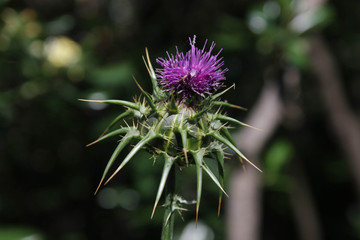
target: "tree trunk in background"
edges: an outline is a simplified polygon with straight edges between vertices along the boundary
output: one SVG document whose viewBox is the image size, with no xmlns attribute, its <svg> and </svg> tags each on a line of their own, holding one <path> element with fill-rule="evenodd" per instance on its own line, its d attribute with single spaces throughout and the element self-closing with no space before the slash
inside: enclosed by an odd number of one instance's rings
<svg viewBox="0 0 360 240">
<path fill-rule="evenodd" d="M 322 240 L 322 235 L 321 226 L 316 208 L 313 199 L 312 195 L 310 191 L 310 186 L 305 175 L 301 160 L 296 158 L 296 156 L 292 159 L 292 163 L 291 170 L 292 178 L 290 194 L 290 199 L 293 207 L 295 220 L 296 222 L 300 240 Z"/>
<path fill-rule="evenodd" d="M 291 161 L 289 171 L 290 182 L 288 192 L 291 204 L 294 212 L 295 221 L 298 232 L 299 240 L 322 240 L 322 230 L 317 211 L 311 191 L 311 187 L 307 179 L 305 170 L 303 167 L 303 159 L 299 157 L 299 153 L 305 150 L 301 148 L 302 144 L 298 144 L 297 139 L 303 128 L 304 114 L 299 103 L 301 102 L 301 76 L 298 69 L 288 67 L 284 74 L 284 118 L 283 123 L 288 133 L 288 140 L 292 143 L 294 151 Z"/>
<path fill-rule="evenodd" d="M 229 240 L 258 240 L 260 235 L 261 203 L 261 173 L 251 167 L 247 167 L 247 172 L 245 173 L 240 169 L 238 169 L 231 180 L 230 187 L 230 196 L 227 207 L 227 231 Z M 249 117 L 245 122 L 262 130 L 262 131 L 249 128 L 244 128 L 237 134 L 235 134 L 234 138 L 240 148 L 247 156 L 247 157 L 257 165 L 260 163 L 259 158 L 260 153 L 268 139 L 272 134 L 282 119 L 282 104 L 279 98 L 279 90 L 277 85 L 272 82 L 266 83 L 258 101 L 250 112 Z"/>
<path fill-rule="evenodd" d="M 346 100 L 345 94 L 341 83 L 342 81 L 336 65 L 328 47 L 327 47 L 325 42 L 318 34 L 312 39 L 311 50 L 311 55 L 312 65 L 318 81 L 320 85 L 320 89 L 323 96 L 324 102 L 327 108 L 330 122 L 337 137 L 338 142 L 347 156 L 348 161 L 355 180 L 358 196 L 360 200 L 360 126 L 357 118 L 350 108 Z"/>
</svg>

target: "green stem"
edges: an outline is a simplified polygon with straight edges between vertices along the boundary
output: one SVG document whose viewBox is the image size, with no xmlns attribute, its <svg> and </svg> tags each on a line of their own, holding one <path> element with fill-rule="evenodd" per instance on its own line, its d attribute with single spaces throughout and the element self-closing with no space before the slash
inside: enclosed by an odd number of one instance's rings
<svg viewBox="0 0 360 240">
<path fill-rule="evenodd" d="M 161 240 L 173 240 L 173 233 L 175 217 L 174 213 L 173 204 L 175 192 L 175 170 L 176 169 L 172 168 L 169 174 L 168 179 L 165 190 L 166 200 L 165 205 L 165 209 L 163 221 L 162 235 Z"/>
</svg>

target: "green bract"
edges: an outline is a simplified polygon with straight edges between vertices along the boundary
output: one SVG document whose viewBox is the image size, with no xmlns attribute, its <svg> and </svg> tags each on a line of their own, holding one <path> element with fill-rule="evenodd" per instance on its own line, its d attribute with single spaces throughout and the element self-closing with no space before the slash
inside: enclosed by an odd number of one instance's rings
<svg viewBox="0 0 360 240">
<path fill-rule="evenodd" d="M 226 194 L 223 188 L 224 148 L 228 147 L 236 153 L 241 161 L 243 159 L 259 170 L 240 152 L 228 130 L 227 124 L 232 123 L 245 126 L 250 126 L 222 113 L 223 107 L 229 107 L 242 108 L 220 100 L 221 96 L 228 90 L 206 97 L 203 101 L 195 106 L 188 107 L 185 102 L 179 102 L 169 93 L 163 93 L 157 84 L 157 80 L 146 49 L 147 60 L 143 59 L 153 84 L 153 91 L 151 95 L 143 90 L 134 78 L 144 97 L 132 102 L 117 100 L 82 100 L 86 101 L 115 104 L 123 106 L 127 109 L 113 120 L 100 137 L 90 145 L 111 137 L 123 135 L 112 155 L 105 169 L 96 193 L 108 174 L 109 170 L 124 147 L 130 144 L 135 145 L 104 184 L 111 180 L 133 157 L 139 150 L 144 149 L 153 154 L 156 159 L 160 157 L 164 160 L 164 165 L 161 179 L 155 201 L 153 215 L 161 197 L 171 169 L 175 165 L 182 167 L 195 166 L 197 175 L 196 219 L 199 210 L 202 188 L 203 171 L 208 175 L 219 188 L 219 208 L 221 202 L 222 194 Z M 205 162 L 204 157 L 214 158 L 218 164 L 218 172 L 212 172 Z M 181 210 L 180 203 L 185 201 L 178 197 L 178 205 L 172 209 Z M 126 123 L 131 121 L 131 125 Z M 125 124 L 121 125 L 122 120 Z"/>
</svg>

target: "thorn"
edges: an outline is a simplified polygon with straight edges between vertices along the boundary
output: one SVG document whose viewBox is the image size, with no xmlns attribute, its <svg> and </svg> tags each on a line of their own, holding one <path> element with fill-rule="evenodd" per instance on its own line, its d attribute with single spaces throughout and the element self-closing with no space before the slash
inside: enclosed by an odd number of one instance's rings
<svg viewBox="0 0 360 240">
<path fill-rule="evenodd" d="M 154 207 L 153 208 L 153 209 L 151 216 L 151 220 L 153 217 L 158 203 L 155 203 Z"/>
<path fill-rule="evenodd" d="M 245 157 L 244 156 L 245 161 L 246 161 L 260 172 L 262 173 L 264 172 L 253 163 Z"/>
<path fill-rule="evenodd" d="M 132 75 L 133 79 L 138 87 L 142 92 L 145 92 L 138 82 L 137 81 L 134 75 Z"/>
<path fill-rule="evenodd" d="M 243 125 L 250 128 L 260 131 L 262 131 L 264 130 L 250 125 L 248 124 L 243 123 L 242 125 Z"/>
<path fill-rule="evenodd" d="M 216 110 L 215 115 L 219 114 L 220 110 L 221 112 L 221 107 L 220 107 Z"/>
<path fill-rule="evenodd" d="M 234 108 L 241 110 L 246 111 L 249 110 L 247 108 L 232 104 L 230 105 L 233 109 Z"/>
<path fill-rule="evenodd" d="M 127 127 L 130 128 L 129 124 L 125 121 L 127 120 L 123 120 Z"/>
<path fill-rule="evenodd" d="M 147 123 L 139 122 L 139 123 L 142 127 L 149 128 L 150 127 Z"/>
<path fill-rule="evenodd" d="M 145 48 L 146 56 L 146 57 L 148 65 L 149 70 L 148 70 L 150 73 L 148 74 L 152 77 L 154 77 L 156 76 L 152 76 L 152 72 L 151 74 L 150 67 L 152 70 L 152 65 L 150 60 L 149 53 L 147 47 Z"/>
<path fill-rule="evenodd" d="M 171 212 L 170 212 L 166 220 L 165 225 L 167 225 L 170 218 L 172 214 Z"/>
<path fill-rule="evenodd" d="M 218 98 L 219 97 L 228 91 L 232 88 L 236 89 L 235 88 L 235 84 L 233 84 L 233 85 L 229 87 L 223 91 L 219 93 L 214 95 L 213 98 L 214 99 Z"/>
<path fill-rule="evenodd" d="M 220 196 L 218 206 L 218 216 L 220 216 L 221 207 L 222 199 Z"/>
<path fill-rule="evenodd" d="M 96 195 L 104 179 L 104 177 L 102 177 L 98 186 L 94 194 L 95 195 Z"/>
<path fill-rule="evenodd" d="M 235 83 L 229 87 L 225 90 L 223 91 L 224 93 L 228 91 L 232 88 L 236 89 L 235 88 Z"/>
<path fill-rule="evenodd" d="M 187 151 L 184 147 L 183 149 L 184 155 L 186 164 L 188 167 L 189 163 L 188 160 Z"/>
<path fill-rule="evenodd" d="M 96 140 L 86 145 L 86 147 L 88 147 L 95 144 L 99 142 L 99 139 Z M 102 137 L 101 135 L 99 138 Z"/>
<path fill-rule="evenodd" d="M 246 167 L 245 164 L 242 164 L 242 169 L 245 174 L 247 173 Z"/>
<path fill-rule="evenodd" d="M 110 129 L 105 129 L 105 131 L 98 137 L 100 138 L 106 134 L 109 130 Z"/>
<path fill-rule="evenodd" d="M 183 222 L 185 221 L 181 211 L 180 210 L 179 208 L 178 212 Z M 188 209 L 182 209 L 181 210 L 185 211 Z"/>
<path fill-rule="evenodd" d="M 220 129 L 225 128 L 228 123 L 229 122 L 227 122 L 223 123 L 220 127 Z"/>
<path fill-rule="evenodd" d="M 104 184 L 105 185 L 106 185 L 110 182 L 109 181 L 113 179 L 114 177 L 122 168 L 120 168 L 116 170 L 109 178 Z"/>
<path fill-rule="evenodd" d="M 150 61 L 148 49 L 146 46 L 145 48 L 147 60 L 149 63 Z"/>
<path fill-rule="evenodd" d="M 80 101 L 89 102 L 102 103 L 103 100 L 95 100 L 81 99 L 77 99 Z"/>
<path fill-rule="evenodd" d="M 146 67 L 146 68 L 148 72 L 150 76 L 151 74 L 150 69 L 149 68 L 143 55 L 142 58 Z M 146 50 L 147 52 L 147 47 Z"/>
<path fill-rule="evenodd" d="M 241 162 L 242 169 L 245 174 L 247 173 L 246 167 L 244 163 L 242 158 L 239 156 L 240 164 Z"/>
</svg>

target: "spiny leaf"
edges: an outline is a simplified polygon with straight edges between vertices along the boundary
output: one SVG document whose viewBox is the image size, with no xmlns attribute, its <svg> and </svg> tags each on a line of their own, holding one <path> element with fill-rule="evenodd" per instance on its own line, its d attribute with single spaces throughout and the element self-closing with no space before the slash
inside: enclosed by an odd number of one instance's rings
<svg viewBox="0 0 360 240">
<path fill-rule="evenodd" d="M 157 85 L 155 70 L 154 72 L 150 59 L 149 55 L 148 50 L 149 49 L 145 48 L 146 56 L 146 61 L 143 55 L 143 60 L 150 76 L 153 81 L 154 79 L 154 84 L 155 82 L 154 87 L 158 86 Z"/>
<path fill-rule="evenodd" d="M 219 146 L 219 149 L 215 150 L 216 157 L 218 165 L 219 180 L 222 187 L 224 183 L 224 152 L 221 148 L 221 146 Z M 219 196 L 218 213 L 218 217 L 220 214 L 221 205 L 222 199 L 222 191 L 219 191 Z"/>
<path fill-rule="evenodd" d="M 234 123 L 244 126 L 252 128 L 258 130 L 262 130 L 258 128 L 257 128 L 239 121 L 236 119 L 223 115 L 219 114 L 214 115 L 214 117 L 217 121 L 218 120 L 225 121 Z"/>
<path fill-rule="evenodd" d="M 139 105 L 133 102 L 131 102 L 123 100 L 94 100 L 82 99 L 78 99 L 78 100 L 86 102 L 102 103 L 106 103 L 119 105 L 131 108 L 139 111 L 140 108 Z"/>
<path fill-rule="evenodd" d="M 138 136 L 135 132 L 131 132 L 124 136 L 114 151 L 109 161 L 108 162 L 106 167 L 103 173 L 102 177 L 98 186 L 95 192 L 95 194 L 97 193 L 109 170 L 113 164 L 115 160 L 124 147 L 130 143 L 134 138 L 138 137 Z"/>
<path fill-rule="evenodd" d="M 169 194 L 166 196 L 165 205 L 164 203 L 165 208 L 164 217 L 166 217 L 163 222 L 162 234 L 162 238 L 160 239 L 165 240 L 172 239 L 173 237 L 174 218 L 171 218 L 173 211 L 173 194 Z"/>
<path fill-rule="evenodd" d="M 228 197 L 227 193 L 225 191 L 219 181 L 213 173 L 207 166 L 204 162 L 203 164 L 203 168 L 205 171 L 210 177 L 223 193 Z"/>
<path fill-rule="evenodd" d="M 235 146 L 236 146 L 236 143 L 229 131 L 226 127 L 222 127 L 224 128 L 221 128 L 221 131 L 230 142 Z M 243 159 L 240 157 L 242 156 L 237 155 L 241 164 L 243 170 L 245 174 L 246 171 L 246 169 Z"/>
<path fill-rule="evenodd" d="M 183 147 L 183 151 L 186 165 L 188 165 L 189 164 L 188 159 L 187 153 L 188 149 L 188 142 L 186 126 L 184 121 L 185 117 L 185 115 L 184 117 L 185 112 L 182 112 L 180 120 L 180 123 L 177 130 L 180 133 Z"/>
<path fill-rule="evenodd" d="M 87 147 L 92 145 L 96 143 L 111 137 L 117 135 L 125 133 L 129 131 L 129 129 L 127 128 L 120 128 L 122 129 L 118 129 L 111 132 L 98 138 L 98 139 L 93 142 L 86 145 Z"/>
<path fill-rule="evenodd" d="M 159 114 L 158 111 L 157 107 L 156 107 L 152 98 L 140 85 L 136 80 L 134 76 L 133 77 L 133 78 L 136 84 L 140 90 L 144 95 L 153 111 L 154 111 Z"/>
<path fill-rule="evenodd" d="M 208 132 L 208 123 L 205 119 L 201 118 L 200 120 L 199 118 L 198 125 L 198 133 L 199 135 L 197 136 L 202 136 L 204 132 L 205 133 Z"/>
<path fill-rule="evenodd" d="M 160 88 L 158 87 L 156 75 L 151 63 L 148 50 L 149 49 L 145 48 L 146 56 L 146 61 L 143 55 L 143 60 L 144 62 L 151 79 L 152 83 L 154 96 L 159 97 L 160 93 Z"/>
<path fill-rule="evenodd" d="M 262 172 L 262 170 L 261 170 L 249 160 L 244 156 L 238 148 L 227 139 L 222 136 L 217 132 L 211 132 L 207 134 L 213 137 L 219 141 L 223 143 L 229 147 L 231 149 L 238 155 L 244 159 L 251 165 L 259 171 Z"/>
<path fill-rule="evenodd" d="M 167 109 L 170 113 L 177 114 L 179 109 L 178 110 L 178 106 L 175 100 L 175 98 L 173 94 L 170 98 L 170 100 L 168 104 L 167 105 Z"/>
<path fill-rule="evenodd" d="M 187 165 L 189 164 L 188 159 L 187 153 L 188 149 L 188 144 L 187 133 L 186 129 L 179 129 L 180 134 L 181 136 L 183 148 L 184 155 L 185 161 Z"/>
<path fill-rule="evenodd" d="M 164 123 L 168 116 L 168 113 L 165 113 L 164 116 L 161 117 L 159 121 L 158 119 L 156 123 L 154 123 L 154 126 L 156 127 L 152 127 L 156 130 L 153 130 L 157 133 L 161 132 L 161 128 L 162 128 Z"/>
<path fill-rule="evenodd" d="M 201 198 L 202 186 L 202 164 L 204 153 L 205 155 L 205 151 L 204 149 L 200 149 L 197 151 L 190 151 L 195 161 L 196 170 L 197 174 L 197 192 L 196 211 L 196 222 L 198 221 L 198 217 L 200 202 Z"/>
<path fill-rule="evenodd" d="M 213 95 L 211 97 L 211 101 L 213 101 L 220 97 L 225 93 L 232 88 L 235 88 L 235 84 L 233 84 L 233 85 L 221 92 Z"/>
<path fill-rule="evenodd" d="M 157 137 L 159 137 L 159 135 L 155 134 L 154 131 L 150 130 L 146 136 L 140 141 L 139 141 L 125 158 L 123 161 L 116 170 L 109 178 L 105 183 L 105 185 L 124 167 L 132 158 L 143 146 L 152 140 Z"/>
<path fill-rule="evenodd" d="M 134 116 L 134 111 L 132 110 L 127 110 L 127 111 L 119 115 L 108 125 L 104 131 L 100 136 L 99 138 L 106 134 L 109 130 L 112 127 L 117 123 L 123 119 L 130 116 Z"/>
<path fill-rule="evenodd" d="M 164 166 L 161 179 L 156 197 L 155 203 L 153 209 L 153 211 L 151 217 L 152 219 L 159 201 L 165 186 L 167 179 L 168 176 L 172 166 L 174 163 L 176 158 L 168 156 L 166 153 L 163 154 L 164 158 Z"/>
<path fill-rule="evenodd" d="M 226 102 L 220 101 L 215 101 L 214 100 L 213 105 L 220 106 L 229 107 L 238 109 L 242 110 L 247 111 L 247 108 L 246 108 L 236 105 Z"/>
<path fill-rule="evenodd" d="M 194 120 L 198 118 L 204 114 L 205 113 L 209 111 L 213 106 L 214 105 L 209 105 L 211 106 L 206 107 L 200 111 L 195 114 L 195 115 L 190 117 L 189 120 Z"/>
<path fill-rule="evenodd" d="M 167 153 L 169 146 L 170 148 L 171 141 L 173 138 L 174 134 L 174 130 L 176 126 L 177 122 L 177 120 L 179 116 L 178 114 L 174 115 L 171 116 L 174 116 L 172 120 L 171 125 L 170 131 L 168 131 L 168 135 L 167 136 L 168 140 L 166 142 L 164 148 L 165 146 L 165 150 Z"/>
</svg>

